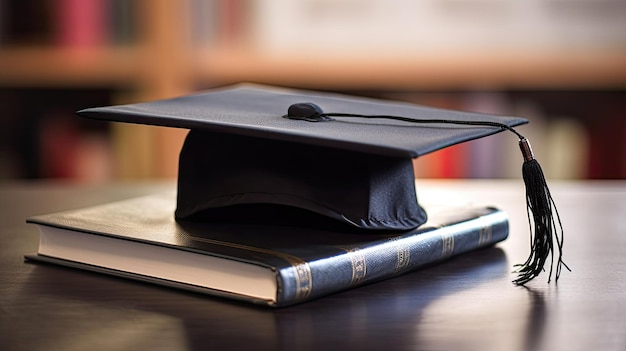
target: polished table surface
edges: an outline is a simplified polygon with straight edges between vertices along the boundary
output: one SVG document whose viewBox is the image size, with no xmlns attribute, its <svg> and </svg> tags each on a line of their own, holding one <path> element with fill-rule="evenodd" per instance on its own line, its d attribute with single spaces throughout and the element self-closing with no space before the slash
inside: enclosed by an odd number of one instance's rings
<svg viewBox="0 0 626 351">
<path fill-rule="evenodd" d="M 550 182 L 565 229 L 564 259 L 573 272 L 564 271 L 558 283 L 547 283 L 547 272 L 523 287 L 511 284 L 513 264 L 524 262 L 530 248 L 522 183 L 517 181 L 418 181 L 419 197 L 441 197 L 496 205 L 509 213 L 511 225 L 510 238 L 494 247 L 467 254 L 435 266 L 291 307 L 274 310 L 57 266 L 24 262 L 23 255 L 38 250 L 38 229 L 25 222 L 25 218 L 37 214 L 97 204 L 174 188 L 174 183 L 153 183 L 92 185 L 40 182 L 0 183 L 0 350 L 92 350 L 267 349 L 293 350 L 324 349 L 395 350 L 626 350 L 626 182 Z"/>
</svg>

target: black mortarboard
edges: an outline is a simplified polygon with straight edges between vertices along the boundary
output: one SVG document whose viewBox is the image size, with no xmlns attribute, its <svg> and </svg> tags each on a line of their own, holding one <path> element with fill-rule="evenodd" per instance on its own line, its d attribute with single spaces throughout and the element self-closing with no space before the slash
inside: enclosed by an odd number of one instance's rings
<svg viewBox="0 0 626 351">
<path fill-rule="evenodd" d="M 180 154 L 176 219 L 181 220 L 229 220 L 262 222 L 279 220 L 293 225 L 345 227 L 363 231 L 378 230 L 410 230 L 426 222 L 426 213 L 417 202 L 412 159 L 446 147 L 506 130 L 514 131 L 520 138 L 528 162 L 532 157 L 528 143 L 511 127 L 526 123 L 525 119 L 437 109 L 405 103 L 254 85 L 241 85 L 167 100 L 81 110 L 79 114 L 89 118 L 191 129 Z M 531 256 L 525 265 L 543 265 L 545 258 Z M 552 209 L 552 201 L 546 187 L 547 197 L 542 206 Z M 535 266 L 524 280 L 522 284 L 538 274 Z M 552 238 L 546 250 L 552 250 Z M 552 230 L 552 221 L 546 229 Z"/>
</svg>

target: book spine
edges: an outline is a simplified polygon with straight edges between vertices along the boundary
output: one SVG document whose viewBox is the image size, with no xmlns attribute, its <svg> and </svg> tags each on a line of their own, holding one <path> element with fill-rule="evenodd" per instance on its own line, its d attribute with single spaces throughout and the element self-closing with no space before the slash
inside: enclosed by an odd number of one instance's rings
<svg viewBox="0 0 626 351">
<path fill-rule="evenodd" d="M 279 271 L 279 287 L 276 306 L 284 306 L 298 303 L 365 284 L 393 277 L 470 251 L 489 246 L 508 237 L 508 218 L 505 212 L 496 210 L 493 212 L 476 218 L 451 225 L 430 226 L 426 229 L 420 229 L 416 232 L 373 244 L 340 248 L 343 253 L 320 260 L 309 262 L 293 262 L 291 267 Z"/>
<path fill-rule="evenodd" d="M 107 3 L 101 0 L 58 0 L 56 24 L 58 27 L 56 31 L 56 44 L 66 47 L 79 48 L 92 48 L 101 46 L 107 41 Z"/>
<path fill-rule="evenodd" d="M 137 16 L 135 7 L 137 3 L 131 0 L 109 0 L 108 17 L 107 29 L 109 30 L 109 41 L 115 45 L 127 45 L 132 44 L 135 40 L 137 35 L 134 20 Z"/>
</svg>

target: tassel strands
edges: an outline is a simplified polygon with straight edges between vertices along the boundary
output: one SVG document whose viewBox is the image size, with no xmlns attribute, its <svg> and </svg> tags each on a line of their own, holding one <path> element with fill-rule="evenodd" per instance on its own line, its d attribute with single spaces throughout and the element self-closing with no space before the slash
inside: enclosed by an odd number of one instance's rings
<svg viewBox="0 0 626 351">
<path fill-rule="evenodd" d="M 529 226 L 531 234 L 531 252 L 527 260 L 522 264 L 518 264 L 515 272 L 520 275 L 512 282 L 517 285 L 524 285 L 542 272 L 549 255 L 551 259 L 548 283 L 552 278 L 555 256 L 557 261 L 555 279 L 558 280 L 563 266 L 570 271 L 569 267 L 565 264 L 562 258 L 563 238 L 563 227 L 553 199 L 548 188 L 542 168 L 534 156 L 528 139 L 521 137 L 519 143 L 524 159 L 522 174 L 526 190 L 526 198 Z"/>
</svg>

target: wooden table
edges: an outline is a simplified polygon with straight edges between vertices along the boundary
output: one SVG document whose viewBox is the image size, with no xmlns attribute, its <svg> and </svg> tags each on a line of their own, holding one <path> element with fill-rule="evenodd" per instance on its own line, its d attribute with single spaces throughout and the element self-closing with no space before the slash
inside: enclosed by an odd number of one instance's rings
<svg viewBox="0 0 626 351">
<path fill-rule="evenodd" d="M 517 181 L 418 181 L 419 197 L 443 196 L 496 205 L 509 213 L 511 222 L 510 238 L 495 247 L 467 254 L 444 263 L 389 280 L 344 292 L 292 307 L 274 310 L 62 267 L 24 262 L 23 254 L 36 251 L 38 243 L 37 227 L 25 223 L 25 218 L 37 214 L 96 204 L 173 188 L 174 183 L 124 184 L 93 186 L 41 182 L 0 184 L 0 350 L 97 350 L 268 349 L 301 350 L 318 349 L 397 350 L 626 350 L 626 182 L 552 182 L 551 187 L 565 227 L 565 261 L 574 271 L 562 273 L 558 284 L 547 283 L 547 274 L 543 274 L 523 288 L 512 285 L 512 266 L 525 260 L 530 250 L 522 182 Z"/>
</svg>

